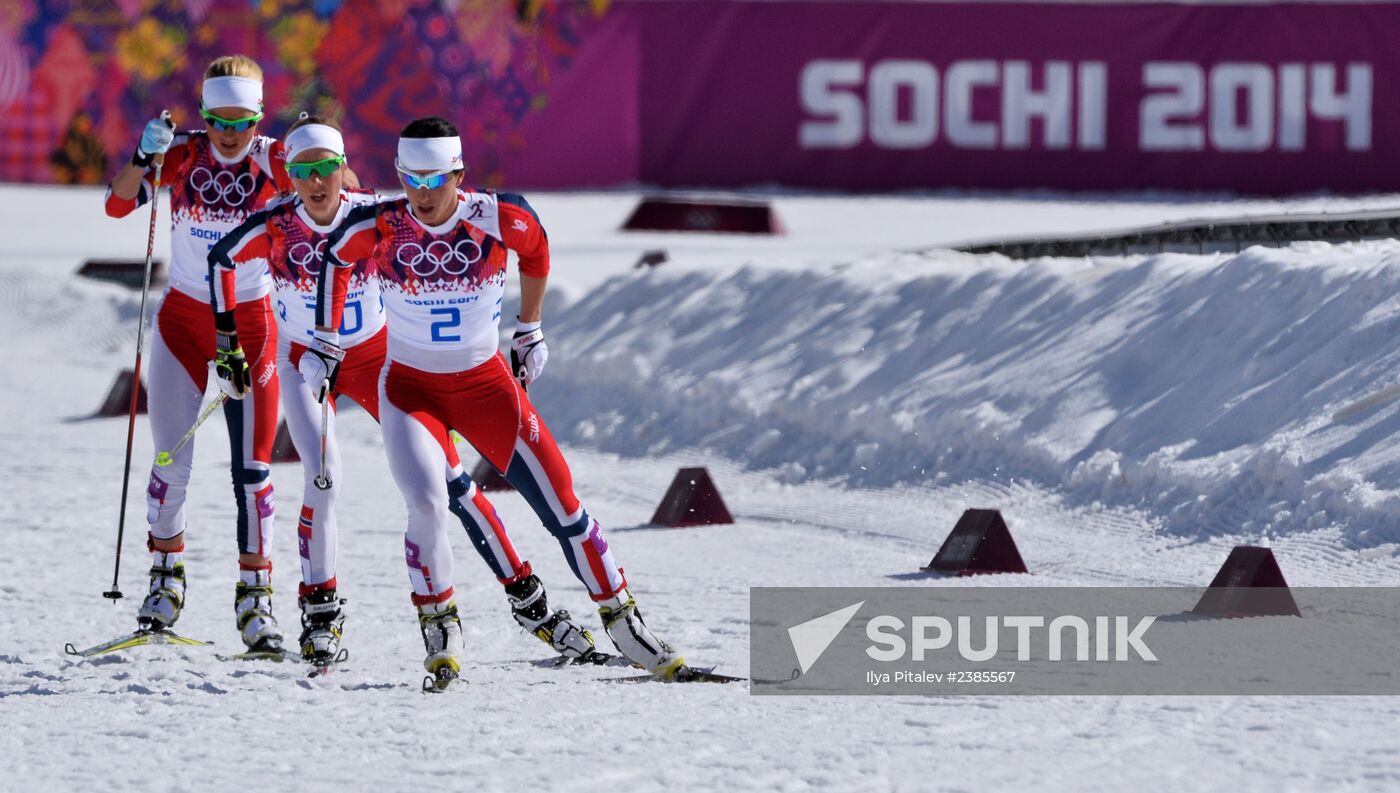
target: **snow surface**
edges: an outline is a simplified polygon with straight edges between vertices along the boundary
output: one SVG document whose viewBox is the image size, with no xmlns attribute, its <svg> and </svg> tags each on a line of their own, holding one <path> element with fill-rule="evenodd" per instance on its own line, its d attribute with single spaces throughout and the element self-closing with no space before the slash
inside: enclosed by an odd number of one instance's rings
<svg viewBox="0 0 1400 793">
<path fill-rule="evenodd" d="M 652 625 L 696 661 L 746 673 L 749 586 L 964 586 L 916 574 L 967 505 L 1002 509 L 1035 576 L 975 581 L 995 585 L 1204 585 L 1236 542 L 1269 540 L 1293 585 L 1395 585 L 1400 578 L 1400 462 L 1389 437 L 1400 425 L 1400 400 L 1332 420 L 1334 411 L 1400 381 L 1393 339 L 1400 328 L 1400 244 L 1306 245 L 1228 255 L 1017 261 L 924 249 L 974 238 L 1137 225 L 1176 218 L 1395 204 L 1395 200 L 1273 202 L 1100 201 L 942 196 L 852 199 L 779 195 L 774 202 L 791 233 L 775 239 L 617 233 L 635 194 L 532 195 L 552 235 L 555 292 L 545 316 L 552 362 L 533 394 L 570 457 L 580 495 L 600 519 Z M 219 663 L 208 649 L 145 648 L 90 662 L 63 657 L 63 642 L 88 645 L 130 629 L 144 577 L 141 481 L 153 451 L 141 422 L 119 604 L 107 603 L 126 419 L 87 419 L 133 351 L 138 297 L 131 291 L 70 276 L 84 257 L 143 255 L 146 218 L 105 219 L 96 191 L 0 187 L 0 332 L 6 339 L 0 451 L 11 461 L 0 510 L 10 550 L 0 585 L 0 789 L 243 789 L 270 784 L 362 790 L 615 786 L 623 789 L 886 790 L 1393 790 L 1400 786 L 1399 701 L 1354 697 L 751 697 L 743 686 L 604 685 L 620 669 L 536 669 L 547 649 L 514 626 L 499 588 L 457 535 L 459 601 L 472 654 L 464 685 L 438 698 L 417 693 L 422 655 L 401 561 L 403 514 L 372 420 L 355 410 L 341 422 L 346 467 L 340 583 L 347 598 L 347 668 L 320 682 L 289 666 Z M 212 428 L 200 436 L 189 509 L 189 604 L 179 628 L 235 652 L 231 593 L 236 574 L 224 439 Z M 662 531 L 644 526 L 677 467 L 707 464 L 738 521 L 734 526 Z M 555 545 L 517 495 L 493 498 L 553 596 L 602 632 Z M 293 512 L 302 481 L 298 466 L 278 465 L 277 610 L 295 632 Z M 674 261 L 652 271 L 631 269 L 641 251 L 666 247 Z"/>
</svg>

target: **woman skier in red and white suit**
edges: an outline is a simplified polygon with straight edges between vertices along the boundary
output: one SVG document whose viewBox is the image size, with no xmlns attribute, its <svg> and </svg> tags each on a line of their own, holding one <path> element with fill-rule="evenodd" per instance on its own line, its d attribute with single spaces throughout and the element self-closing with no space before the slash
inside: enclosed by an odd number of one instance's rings
<svg viewBox="0 0 1400 793">
<path fill-rule="evenodd" d="M 548 240 L 536 214 L 519 195 L 462 190 L 462 147 L 456 128 L 441 118 L 412 121 L 401 134 L 395 164 L 408 195 L 352 210 L 328 240 L 318 291 L 315 336 L 299 368 L 307 383 L 321 383 L 343 355 L 337 334 L 355 262 L 369 258 L 371 272 L 379 281 L 388 319 L 387 362 L 380 380 L 381 423 L 391 470 L 407 503 L 406 559 L 427 653 L 425 667 L 440 679 L 455 676 L 463 649 L 461 629 L 453 594 L 453 559 L 447 540 L 447 498 L 443 451 L 435 438 L 447 428 L 457 429 L 522 494 L 562 548 L 572 570 L 596 601 L 607 633 L 624 656 L 661 678 L 668 678 L 684 665 L 681 656 L 646 627 L 601 529 L 574 495 L 569 467 L 523 387 L 539 375 L 547 356 L 539 321 L 549 264 Z M 499 326 L 508 248 L 519 255 L 521 306 L 510 366 L 499 352 Z"/>
<path fill-rule="evenodd" d="M 177 133 L 160 117 L 147 123 L 132 161 L 116 175 L 106 195 L 107 214 L 118 218 L 155 199 L 152 169 L 156 157 L 162 157 L 161 184 L 170 188 L 172 243 L 169 284 L 155 318 L 149 372 L 149 420 L 156 450 L 171 450 L 199 413 L 211 361 L 223 362 L 233 351 L 226 336 L 217 338 L 208 305 L 210 290 L 206 257 L 209 249 L 264 202 L 293 188 L 285 173 L 283 144 L 257 132 L 263 113 L 261 68 L 248 57 L 234 54 L 211 62 L 202 86 L 201 112 L 206 128 Z M 275 366 L 277 335 L 268 293 L 271 283 L 266 266 L 245 268 L 237 277 L 239 325 L 252 385 L 246 397 L 225 402 L 224 411 L 229 431 L 240 575 L 235 594 L 235 613 L 242 640 L 251 650 L 276 651 L 283 638 L 271 610 L 271 538 L 275 514 L 269 462 L 277 424 L 278 381 Z M 144 628 L 165 629 L 177 621 L 185 601 L 185 504 L 194 444 L 186 444 L 167 466 L 152 466 L 147 495 L 148 546 L 152 554 L 149 591 L 137 615 Z"/>
</svg>

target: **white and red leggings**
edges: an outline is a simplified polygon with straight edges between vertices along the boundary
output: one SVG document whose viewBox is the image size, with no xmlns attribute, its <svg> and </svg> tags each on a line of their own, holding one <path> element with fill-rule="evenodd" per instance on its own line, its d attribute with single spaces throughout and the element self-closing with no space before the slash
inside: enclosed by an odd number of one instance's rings
<svg viewBox="0 0 1400 793">
<path fill-rule="evenodd" d="M 269 462 L 276 430 L 279 384 L 275 366 L 277 334 L 269 298 L 239 303 L 236 310 L 240 340 L 253 376 L 251 392 L 241 400 L 228 400 L 223 407 L 230 439 L 233 488 L 237 512 L 237 543 L 241 553 L 265 555 L 270 551 L 275 509 Z M 173 288 L 165 295 L 154 322 L 149 369 L 148 410 L 155 450 L 169 452 L 192 425 L 201 409 L 215 347 L 214 321 L 208 302 L 197 300 Z M 160 540 L 177 537 L 186 530 L 185 501 L 191 471 L 194 442 L 189 442 L 174 456 L 170 466 L 152 466 L 147 492 L 148 516 L 151 536 Z"/>
<path fill-rule="evenodd" d="M 296 368 L 307 347 L 301 343 L 285 344 L 277 365 L 283 381 L 282 400 L 289 431 L 303 465 L 305 494 L 298 522 L 298 541 L 302 570 L 301 592 L 335 587 L 338 526 L 335 507 L 342 481 L 341 459 L 335 431 L 336 413 L 333 406 L 328 418 L 326 464 L 332 487 L 322 491 L 313 484 L 320 471 L 320 405 Z M 440 503 L 459 519 L 484 561 L 502 584 L 512 583 L 532 574 L 529 562 L 521 560 L 490 502 L 463 470 L 459 457 L 445 430 L 434 434 L 433 440 L 444 459 L 436 474 L 438 484 L 445 486 Z M 378 334 L 347 349 L 337 375 L 335 394 L 355 401 L 378 421 L 380 417 L 379 378 L 384 367 L 387 331 L 381 330 Z"/>
<path fill-rule="evenodd" d="M 449 487 L 442 474 L 447 461 L 438 439 L 451 427 L 461 434 L 522 494 L 551 534 L 558 540 L 571 568 L 596 602 L 611 598 L 627 586 L 621 569 L 616 564 L 598 524 L 589 517 L 574 494 L 568 466 L 544 423 L 509 370 L 501 354 L 466 372 L 430 373 L 392 361 L 384 368 L 380 381 L 381 422 L 390 468 L 408 506 L 408 526 L 405 538 L 406 558 L 416 603 L 442 602 L 452 597 L 453 561 L 447 533 L 449 511 L 471 513 L 476 502 L 454 498 L 449 506 Z M 509 549 L 509 539 L 495 512 L 479 509 L 470 516 L 483 527 L 482 540 L 495 551 L 494 542 Z"/>
</svg>

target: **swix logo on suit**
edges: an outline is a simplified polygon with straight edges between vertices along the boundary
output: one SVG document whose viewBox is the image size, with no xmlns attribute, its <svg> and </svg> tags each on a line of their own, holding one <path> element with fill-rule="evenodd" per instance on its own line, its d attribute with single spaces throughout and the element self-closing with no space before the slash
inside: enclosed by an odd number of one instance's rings
<svg viewBox="0 0 1400 793">
<path fill-rule="evenodd" d="M 388 319 L 391 358 L 428 371 L 455 371 L 475 366 L 489 359 L 499 349 L 498 328 L 506 278 L 507 249 L 518 251 L 522 272 L 542 275 L 548 271 L 547 239 L 528 205 L 519 196 L 481 192 L 459 192 L 458 210 L 450 220 L 435 228 L 426 228 L 413 217 L 407 198 L 400 196 L 372 207 L 356 209 L 332 236 L 330 260 L 339 264 L 334 278 L 323 278 L 321 301 L 333 316 L 342 295 L 353 288 L 353 263 L 368 258 L 370 275 L 379 282 Z"/>
<path fill-rule="evenodd" d="M 209 295 L 207 254 L 224 235 L 279 193 L 293 188 L 285 173 L 281 143 L 265 136 L 254 137 L 247 155 L 233 165 L 220 162 L 205 131 L 178 133 L 165 156 L 161 172 L 161 186 L 170 188 L 172 235 L 170 285 L 191 297 L 204 301 Z M 239 267 L 236 288 L 240 300 L 253 300 L 267 293 L 270 283 L 266 266 Z M 108 193 L 107 209 L 108 215 L 123 216 L 151 200 L 153 172 L 149 172 L 135 201 L 123 201 Z"/>
</svg>

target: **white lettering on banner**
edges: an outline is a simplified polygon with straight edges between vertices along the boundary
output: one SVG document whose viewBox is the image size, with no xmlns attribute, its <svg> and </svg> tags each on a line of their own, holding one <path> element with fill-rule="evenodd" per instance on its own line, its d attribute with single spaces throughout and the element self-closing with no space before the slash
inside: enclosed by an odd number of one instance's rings
<svg viewBox="0 0 1400 793">
<path fill-rule="evenodd" d="M 860 60 L 819 60 L 808 62 L 800 76 L 800 99 L 808 118 L 799 125 L 799 143 L 805 149 L 851 149 L 867 141 L 881 149 L 908 150 L 932 147 L 940 138 L 955 149 L 1026 150 L 1036 146 L 1053 151 L 1095 151 L 1107 148 L 1108 69 L 1102 61 L 958 60 L 941 69 L 929 62 L 909 59 L 876 61 L 868 70 Z M 1203 151 L 1209 149 L 1223 152 L 1304 151 L 1308 145 L 1307 128 L 1310 120 L 1342 123 L 1346 150 L 1367 151 L 1372 145 L 1373 71 L 1367 63 L 1329 64 L 1226 62 L 1207 68 L 1193 62 L 1149 62 L 1142 65 L 1141 84 L 1145 93 L 1138 107 L 1138 149 L 1148 152 Z M 1000 102 L 980 104 L 997 109 L 993 118 L 975 116 L 978 92 L 995 92 Z"/>
<path fill-rule="evenodd" d="M 804 110 L 813 118 L 803 122 L 798 134 L 801 146 L 810 149 L 844 149 L 858 146 L 866 137 L 880 149 L 918 149 L 934 144 L 941 130 L 952 146 L 968 149 L 1028 149 L 1032 143 L 1032 121 L 1041 123 L 1040 139 L 1047 148 L 1097 150 L 1105 147 L 1107 69 L 1102 62 L 1051 61 L 1037 69 L 1026 61 L 965 60 L 951 63 L 941 79 L 936 66 L 920 60 L 886 60 L 875 63 L 866 77 L 863 63 L 853 60 L 815 60 L 803 69 L 800 94 Z M 974 96 L 978 90 L 1001 91 L 1001 122 L 974 117 Z M 907 97 L 907 110 L 901 114 L 900 97 Z M 1037 72 L 1043 87 L 1033 88 Z"/>
<path fill-rule="evenodd" d="M 945 123 L 950 141 L 959 148 L 980 149 L 996 148 L 997 127 L 995 123 L 978 122 L 973 119 L 973 91 L 978 86 L 995 87 L 999 79 L 997 62 L 985 60 L 955 62 L 949 67 L 947 78 L 947 98 L 945 104 Z"/>
<path fill-rule="evenodd" d="M 1070 145 L 1072 92 L 1071 86 L 1072 66 L 1069 62 L 1055 61 L 1047 62 L 1044 68 L 1045 90 L 1035 91 L 1031 88 L 1031 67 L 1027 61 L 1007 61 L 1003 67 L 1004 81 L 1002 98 L 1003 147 L 1010 149 L 1026 149 L 1030 143 L 1030 119 L 1038 116 L 1045 124 L 1045 144 L 1047 149 L 1068 149 Z"/>
<path fill-rule="evenodd" d="M 1107 65 L 1101 62 L 1085 62 L 1079 64 L 1078 107 L 1079 111 L 1078 122 L 1078 148 L 1084 150 L 1102 150 L 1106 147 Z"/>
<path fill-rule="evenodd" d="M 1224 151 L 1264 151 L 1273 144 L 1273 70 L 1263 64 L 1223 63 L 1212 69 L 1210 98 L 1211 141 L 1217 148 Z M 1246 99 L 1244 117 L 1238 117 L 1239 104 L 1236 99 L 1242 91 Z"/>
<path fill-rule="evenodd" d="M 1338 93 L 1335 64 L 1282 64 L 1277 67 L 1259 63 L 1219 63 L 1207 73 L 1197 64 L 1152 62 L 1144 65 L 1143 82 L 1146 88 L 1167 90 L 1146 96 L 1141 104 L 1140 147 L 1146 151 L 1184 151 L 1205 149 L 1208 128 L 1211 147 L 1224 152 L 1260 152 L 1275 146 L 1282 151 L 1305 151 L 1308 114 L 1317 120 L 1342 121 L 1345 131 L 1345 147 L 1352 152 L 1371 149 L 1372 67 L 1366 63 L 1347 64 L 1345 93 Z M 1204 128 L 1196 119 L 1206 110 L 1208 122 Z M 1205 91 L 1209 84 L 1208 110 Z"/>
<path fill-rule="evenodd" d="M 804 110 L 811 115 L 821 117 L 834 117 L 828 121 L 809 121 L 802 124 L 799 134 L 802 148 L 853 148 L 862 140 L 864 127 L 864 108 L 858 97 L 839 89 L 843 87 L 855 87 L 863 82 L 863 65 L 858 61 L 818 61 L 810 62 L 804 69 L 801 80 L 801 97 Z"/>
<path fill-rule="evenodd" d="M 806 149 L 849 149 L 867 139 L 884 149 L 916 149 L 933 145 L 941 131 L 954 147 L 969 149 L 1026 149 L 1032 145 L 1032 120 L 1040 122 L 1040 139 L 1047 148 L 1096 150 L 1105 147 L 1107 69 L 1102 62 L 1051 61 L 1038 68 L 1026 61 L 965 60 L 952 62 L 942 76 L 934 65 L 921 60 L 882 60 L 872 65 L 867 76 L 863 63 L 855 60 L 814 60 L 802 70 L 800 96 L 804 111 L 811 117 L 799 127 L 799 144 Z M 974 117 L 974 97 L 977 91 L 1000 91 L 1002 121 Z M 1076 89 L 1078 93 L 1078 114 L 1074 114 Z M 907 97 L 906 110 L 901 112 L 901 99 Z M 1043 87 L 1033 88 L 1037 75 Z"/>
<path fill-rule="evenodd" d="M 1279 68 L 1279 119 L 1278 146 L 1283 151 L 1301 151 L 1305 146 L 1307 116 L 1306 103 L 1306 68 L 1301 64 L 1285 64 Z"/>
<path fill-rule="evenodd" d="M 1204 108 L 1204 82 L 1202 69 L 1194 63 L 1149 63 L 1144 66 L 1143 85 L 1148 88 L 1169 88 L 1171 92 L 1157 93 L 1145 97 L 1140 107 L 1140 148 L 1144 151 L 1164 151 L 1199 150 L 1204 148 L 1204 134 L 1197 124 L 1173 123 L 1172 119 L 1196 117 Z"/>
<path fill-rule="evenodd" d="M 937 134 L 938 76 L 934 66 L 920 61 L 892 61 L 881 61 L 872 67 L 869 78 L 870 137 L 876 144 L 885 148 L 920 148 L 932 144 Z M 908 121 L 900 121 L 898 109 L 898 100 L 901 87 L 910 89 L 912 113 Z"/>
<path fill-rule="evenodd" d="M 1353 63 L 1347 65 L 1347 93 L 1338 95 L 1336 85 L 1336 67 L 1331 64 L 1313 64 L 1311 68 L 1311 92 L 1310 111 L 1316 118 L 1343 121 L 1345 125 L 1347 150 L 1360 151 L 1371 150 L 1372 67 L 1368 64 Z"/>
</svg>

